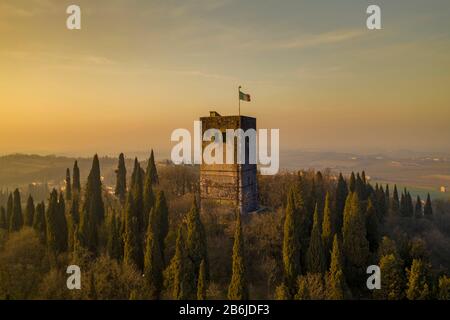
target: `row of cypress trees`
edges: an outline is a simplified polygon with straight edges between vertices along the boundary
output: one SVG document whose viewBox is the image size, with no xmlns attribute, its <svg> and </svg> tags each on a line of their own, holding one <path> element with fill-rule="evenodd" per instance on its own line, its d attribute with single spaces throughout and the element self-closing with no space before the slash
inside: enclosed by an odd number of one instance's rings
<svg viewBox="0 0 450 320">
<path fill-rule="evenodd" d="M 178 229 L 176 242 L 175 253 L 171 261 L 167 271 L 166 276 L 171 281 L 172 295 L 173 299 L 191 299 L 205 300 L 209 279 L 209 266 L 205 230 L 200 218 L 200 213 L 195 198 L 193 204 L 186 218 L 186 222 L 181 224 Z M 244 242 L 242 232 L 241 218 L 240 213 L 237 213 L 235 228 L 232 261 L 232 274 L 227 295 L 228 299 L 233 300 L 248 300 L 249 296 L 244 249 Z"/>
<path fill-rule="evenodd" d="M 400 217 L 432 218 L 431 200 L 429 194 L 423 210 L 420 197 L 414 213 L 410 194 L 405 190 L 400 201 L 396 186 L 391 199 L 388 185 L 385 190 L 377 184 L 374 189 L 366 180 L 364 172 L 360 175 L 352 173 L 347 182 L 340 173 L 334 188 L 326 190 L 321 172 L 317 172 L 309 185 L 301 174 L 288 193 L 284 219 L 284 229 L 282 253 L 283 257 L 283 282 L 277 289 L 276 296 L 281 299 L 300 298 L 317 298 L 342 299 L 351 296 L 350 288 L 362 287 L 365 283 L 365 268 L 373 262 L 379 262 L 383 268 L 392 268 L 391 253 L 378 255 L 379 248 L 382 243 L 380 233 L 387 216 Z M 416 261 L 411 270 L 417 269 L 420 263 Z M 311 287 L 316 288 L 314 296 L 311 292 Z M 360 290 L 354 290 L 356 295 L 360 295 Z M 392 276 L 393 282 L 397 278 Z M 403 297 L 400 293 L 397 297 Z"/>
<path fill-rule="evenodd" d="M 200 214 L 195 198 L 192 206 L 186 217 L 185 222 L 181 223 L 178 229 L 175 249 L 175 253 L 171 260 L 166 276 L 169 280 L 169 285 L 172 289 L 172 295 L 174 299 L 205 299 L 206 295 L 207 282 L 209 281 L 209 264 L 207 252 L 207 246 L 205 230 L 200 218 Z"/>
<path fill-rule="evenodd" d="M 178 228 L 175 253 L 170 262 L 166 262 L 165 247 L 165 241 L 169 228 L 168 209 L 163 190 L 159 190 L 155 198 L 152 186 L 156 186 L 159 182 L 152 150 L 145 175 L 136 158 L 131 179 L 131 184 L 126 197 L 126 171 L 123 153 L 119 157 L 119 163 L 116 173 L 117 180 L 115 193 L 121 202 L 125 202 L 123 257 L 124 262 L 135 266 L 143 272 L 150 290 L 151 298 L 159 299 L 164 286 L 170 289 L 173 299 L 205 299 L 210 276 L 206 235 L 195 196 L 192 206 L 185 219 Z M 229 299 L 248 299 L 248 294 L 244 258 L 240 218 L 238 218 L 236 226 L 235 242 L 233 250 L 233 273 L 228 294 Z M 113 227 L 116 231 L 120 228 Z"/>
<path fill-rule="evenodd" d="M 145 172 L 135 158 L 129 189 L 127 185 L 125 159 L 121 153 L 116 174 L 117 180 L 115 193 L 121 205 L 120 215 L 113 211 L 106 215 L 101 179 L 99 159 L 96 154 L 83 192 L 80 186 L 80 171 L 75 161 L 72 180 L 67 169 L 65 194 L 52 189 L 47 206 L 42 202 L 35 207 L 32 197 L 28 197 L 26 209 L 22 212 L 20 194 L 17 189 L 8 197 L 7 210 L 0 208 L 0 227 L 12 232 L 17 231 L 24 226 L 33 227 L 47 245 L 50 255 L 54 256 L 67 251 L 76 253 L 82 247 L 95 255 L 100 253 L 99 230 L 106 223 L 108 229 L 105 247 L 109 256 L 130 265 L 142 272 L 150 289 L 150 296 L 155 299 L 160 298 L 164 287 L 169 287 L 174 299 L 205 299 L 209 280 L 209 265 L 205 230 L 200 217 L 199 209 L 195 200 L 183 223 L 179 227 L 176 243 L 175 254 L 169 263 L 165 254 L 165 241 L 169 228 L 168 207 L 163 190 L 158 190 L 159 180 L 152 151 Z M 381 298 L 397 298 L 405 295 L 411 299 L 429 296 L 430 289 L 426 278 L 427 262 L 422 259 L 414 259 L 408 271 L 408 285 L 397 284 L 403 276 L 403 263 L 388 239 L 381 240 L 379 229 L 389 215 L 403 217 L 432 218 L 431 200 L 428 194 L 424 209 L 419 198 L 414 210 L 410 194 L 405 189 L 400 201 L 396 186 L 391 198 L 388 186 L 372 186 L 366 181 L 365 174 L 352 174 L 348 182 L 339 174 L 335 189 L 327 193 L 322 174 L 318 171 L 310 186 L 300 174 L 297 182 L 291 189 L 287 197 L 284 221 L 283 256 L 284 279 L 277 291 L 277 296 L 283 298 L 307 298 L 313 295 L 311 288 L 315 282 L 323 282 L 328 291 L 327 298 L 342 299 L 351 296 L 350 288 L 361 282 L 364 267 L 376 255 L 383 273 L 390 275 L 390 288 L 377 293 Z M 232 264 L 232 275 L 228 291 L 229 299 L 249 299 L 245 262 L 241 218 L 238 214 L 235 231 Z"/>
<path fill-rule="evenodd" d="M 16 189 L 8 202 L 12 205 L 11 211 L 0 208 L 0 228 L 7 230 L 9 232 L 14 232 L 18 231 L 24 227 L 31 227 L 38 232 L 42 241 L 47 243 L 49 250 L 53 255 L 61 253 L 66 251 L 68 242 L 67 223 L 65 212 L 65 201 L 62 193 L 58 194 L 56 190 L 52 191 L 49 198 L 47 210 L 46 210 L 44 202 L 40 202 L 35 207 L 33 198 L 30 196 L 28 197 L 26 207 L 23 213 L 20 200 L 20 191 Z"/>
<path fill-rule="evenodd" d="M 9 194 L 7 202 L 7 209 L 0 207 L 0 228 L 12 232 L 20 230 L 23 226 L 27 226 L 32 227 L 36 223 L 39 221 L 35 221 L 36 217 L 35 218 L 36 209 L 34 205 L 34 201 L 30 194 L 29 198 L 28 196 L 26 207 L 24 212 L 22 209 L 21 200 L 21 196 L 19 191 L 17 188 L 13 193 Z"/>
<path fill-rule="evenodd" d="M 420 196 L 417 196 L 415 206 L 413 205 L 413 201 L 410 193 L 405 188 L 400 196 L 395 184 L 391 199 L 391 197 L 388 184 L 383 190 L 383 187 L 376 184 L 375 189 L 367 182 L 364 170 L 361 175 L 358 172 L 356 175 L 352 172 L 349 179 L 348 186 L 348 192 L 356 192 L 361 200 L 367 200 L 370 196 L 373 204 L 377 206 L 378 211 L 382 211 L 386 214 L 388 209 L 390 209 L 390 213 L 395 216 L 412 217 L 421 218 L 424 216 L 431 219 L 433 214 L 430 194 L 428 193 L 427 198 L 423 206 Z M 342 175 L 339 178 L 338 188 L 341 193 L 344 187 Z"/>
<path fill-rule="evenodd" d="M 69 168 L 66 170 L 65 193 L 53 189 L 49 196 L 47 207 L 44 202 L 34 205 L 33 198 L 29 196 L 26 209 L 22 212 L 19 190 L 15 190 L 8 201 L 8 209 L 0 208 L 0 227 L 12 232 L 20 230 L 24 225 L 33 227 L 47 246 L 49 255 L 55 262 L 58 255 L 67 252 L 75 256 L 82 251 L 89 252 L 95 256 L 100 253 L 101 247 L 99 232 L 103 225 L 107 226 L 106 253 L 112 258 L 134 267 L 142 273 L 150 291 L 149 296 L 154 299 L 160 299 L 166 274 L 166 285 L 171 288 L 172 297 L 176 299 L 205 299 L 209 280 L 209 262 L 207 252 L 206 234 L 195 197 L 191 208 L 178 230 L 175 254 L 169 263 L 165 255 L 165 241 L 169 228 L 168 207 L 163 190 L 158 190 L 159 179 L 152 150 L 145 172 L 136 158 L 128 189 L 124 154 L 120 154 L 116 175 L 117 179 L 115 193 L 124 213 L 118 214 L 114 211 L 106 213 L 103 194 L 99 159 L 95 154 L 91 167 L 84 190 L 81 188 L 79 164 L 75 161 L 71 177 Z M 248 299 L 248 290 L 245 271 L 241 222 L 238 215 L 233 252 L 233 272 L 228 295 L 230 299 Z"/>
</svg>

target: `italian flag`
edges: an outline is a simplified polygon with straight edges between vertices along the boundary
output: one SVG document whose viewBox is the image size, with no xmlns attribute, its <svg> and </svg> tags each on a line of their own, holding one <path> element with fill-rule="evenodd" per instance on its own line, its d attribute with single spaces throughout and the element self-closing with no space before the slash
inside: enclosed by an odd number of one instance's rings
<svg viewBox="0 0 450 320">
<path fill-rule="evenodd" d="M 250 102 L 251 100 L 251 98 L 249 94 L 246 94 L 240 91 L 239 92 L 239 98 L 240 100 Z"/>
</svg>

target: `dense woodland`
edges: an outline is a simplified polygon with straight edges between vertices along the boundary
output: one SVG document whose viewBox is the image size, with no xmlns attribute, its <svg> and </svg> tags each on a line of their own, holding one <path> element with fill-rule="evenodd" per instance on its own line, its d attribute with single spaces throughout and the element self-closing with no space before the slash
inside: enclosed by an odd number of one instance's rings
<svg viewBox="0 0 450 320">
<path fill-rule="evenodd" d="M 397 190 L 396 186 L 371 185 L 363 172 L 346 177 L 332 172 L 306 171 L 281 173 L 275 176 L 259 176 L 260 203 L 264 211 L 240 216 L 235 209 L 211 203 L 202 203 L 201 213 L 198 195 L 198 166 L 166 166 L 156 167 L 152 150 L 149 160 L 142 164 L 136 159 L 131 174 L 127 173 L 124 155 L 119 155 L 114 194 L 107 193 L 102 181 L 99 159 L 95 155 L 87 180 L 82 185 L 77 161 L 66 173 L 65 187 L 60 190 L 52 190 L 45 201 L 35 202 L 32 196 L 16 190 L 6 195 L 0 211 L 0 299 L 311 299 L 450 299 L 450 203 L 412 197 L 408 190 Z M 369 291 L 366 286 L 366 268 L 373 263 L 380 266 L 382 278 L 381 290 Z M 80 266 L 82 273 L 82 290 L 68 290 L 66 268 L 73 264 Z"/>
</svg>

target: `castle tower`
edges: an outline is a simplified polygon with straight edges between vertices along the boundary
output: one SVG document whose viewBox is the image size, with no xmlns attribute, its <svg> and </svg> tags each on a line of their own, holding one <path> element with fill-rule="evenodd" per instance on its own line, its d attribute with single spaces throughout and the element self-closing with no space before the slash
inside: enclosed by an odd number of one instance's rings
<svg viewBox="0 0 450 320">
<path fill-rule="evenodd" d="M 200 196 L 202 201 L 214 201 L 233 208 L 238 208 L 241 213 L 247 213 L 258 209 L 257 168 L 257 164 L 249 164 L 249 152 L 250 144 L 248 139 L 245 139 L 245 164 L 237 164 L 237 150 L 238 148 L 235 137 L 234 150 L 234 155 L 235 159 L 234 164 L 225 164 L 226 154 L 226 129 L 241 129 L 245 131 L 249 129 L 256 129 L 256 119 L 251 117 L 241 116 L 223 116 L 212 110 L 209 117 L 201 117 L 200 120 L 202 124 L 202 136 L 207 129 L 219 129 L 222 133 L 224 148 L 224 164 L 207 164 L 203 163 L 200 167 Z M 212 142 L 207 141 L 203 141 L 203 149 Z"/>
</svg>

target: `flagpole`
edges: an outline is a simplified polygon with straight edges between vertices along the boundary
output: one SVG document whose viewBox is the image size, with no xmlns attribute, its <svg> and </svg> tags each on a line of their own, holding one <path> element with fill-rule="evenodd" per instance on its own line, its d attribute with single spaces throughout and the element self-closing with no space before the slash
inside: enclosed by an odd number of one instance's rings
<svg viewBox="0 0 450 320">
<path fill-rule="evenodd" d="M 241 86 L 239 86 L 238 89 L 238 98 L 239 112 L 239 117 L 240 115 L 240 99 L 241 101 L 240 96 L 240 92 Z"/>
<path fill-rule="evenodd" d="M 241 180 L 240 173 L 241 175 L 240 169 L 241 165 L 238 164 L 237 167 L 237 206 L 239 216 L 241 213 L 241 191 L 242 193 L 241 184 Z M 240 101 L 241 101 L 240 97 L 240 93 L 241 85 L 239 85 L 238 90 L 238 96 L 239 116 L 239 121 L 238 119 L 239 124 L 239 128 L 241 128 L 240 109 Z"/>
</svg>

